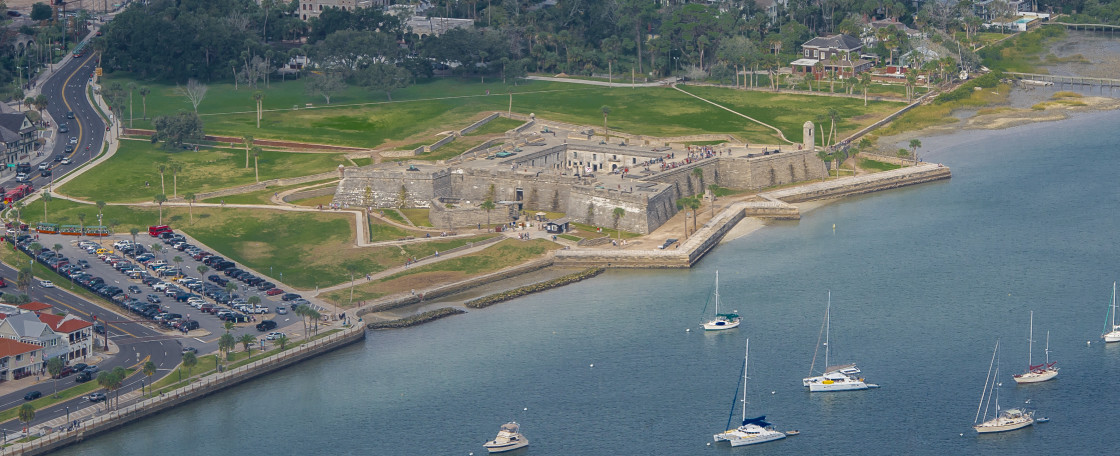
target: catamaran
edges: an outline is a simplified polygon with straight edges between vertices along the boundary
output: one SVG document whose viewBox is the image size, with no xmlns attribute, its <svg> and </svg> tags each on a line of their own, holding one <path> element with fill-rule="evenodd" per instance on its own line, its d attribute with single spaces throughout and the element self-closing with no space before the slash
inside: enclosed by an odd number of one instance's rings
<svg viewBox="0 0 1120 456">
<path fill-rule="evenodd" d="M 824 365 L 826 366 L 821 375 L 813 376 L 817 353 L 815 349 L 810 369 L 810 377 L 803 378 L 803 386 L 808 387 L 811 392 L 823 392 L 861 390 L 878 387 L 878 385 L 867 384 L 863 378 L 857 377 L 861 372 L 857 366 L 853 363 L 832 366 L 828 366 L 830 349 L 829 343 L 830 321 L 831 293 L 829 290 L 825 320 L 823 324 L 823 332 L 825 353 L 824 358 Z M 818 351 L 821 345 L 819 336 L 817 347 Z"/>
<path fill-rule="evenodd" d="M 710 302 L 714 302 L 715 312 L 715 317 L 711 320 L 702 324 L 705 331 L 715 331 L 735 328 L 739 326 L 741 319 L 738 314 L 730 313 L 719 314 L 719 308 L 720 300 L 718 278 L 718 270 L 715 281 L 714 292 L 711 298 Z"/>
<path fill-rule="evenodd" d="M 781 439 L 786 437 L 785 433 L 773 429 L 772 424 L 765 422 L 765 416 L 751 419 L 747 419 L 746 412 L 747 369 L 749 358 L 749 339 L 747 339 L 745 356 L 742 370 L 743 374 L 742 417 L 742 424 L 735 428 L 712 436 L 716 442 L 727 441 L 733 447 L 763 443 Z M 727 427 L 730 427 L 734 414 L 734 402 L 729 416 Z"/>
<path fill-rule="evenodd" d="M 1102 337 L 1106 343 L 1120 342 L 1120 325 L 1117 324 L 1117 307 L 1116 282 L 1114 282 L 1113 287 L 1112 300 L 1108 311 L 1106 315 L 1106 326 L 1104 332 L 1102 333 Z"/>
<path fill-rule="evenodd" d="M 1004 432 L 1023 428 L 1034 424 L 1034 412 L 1016 408 L 1014 409 L 1001 410 L 999 404 L 999 360 L 999 341 L 997 340 L 986 380 L 974 422 L 973 428 L 980 434 Z M 993 396 L 995 400 L 995 413 L 993 419 L 987 419 L 989 409 Z"/>
<path fill-rule="evenodd" d="M 1028 368 L 1027 372 L 1013 376 L 1014 380 L 1019 384 L 1030 383 L 1037 383 L 1053 379 L 1058 373 L 1058 369 L 1055 364 L 1048 361 L 1049 347 L 1048 349 L 1049 335 L 1047 331 L 1046 354 L 1046 359 L 1045 363 L 1038 365 L 1033 365 L 1032 355 L 1033 351 L 1033 310 L 1030 313 L 1030 327 L 1028 359 Z"/>
</svg>

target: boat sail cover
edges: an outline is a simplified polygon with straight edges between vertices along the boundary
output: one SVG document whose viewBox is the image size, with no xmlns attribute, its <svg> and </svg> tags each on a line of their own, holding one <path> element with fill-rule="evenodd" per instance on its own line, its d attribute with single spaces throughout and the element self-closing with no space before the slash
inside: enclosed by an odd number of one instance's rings
<svg viewBox="0 0 1120 456">
<path fill-rule="evenodd" d="M 760 416 L 760 417 L 748 419 L 743 420 L 742 426 L 745 426 L 750 424 L 754 424 L 761 427 L 765 428 L 771 426 L 771 423 L 765 422 L 765 416 Z"/>
</svg>

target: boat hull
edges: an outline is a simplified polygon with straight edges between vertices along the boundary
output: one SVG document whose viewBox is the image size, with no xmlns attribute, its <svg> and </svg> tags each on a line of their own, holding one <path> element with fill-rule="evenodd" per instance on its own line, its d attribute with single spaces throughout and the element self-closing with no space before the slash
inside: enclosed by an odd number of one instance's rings
<svg viewBox="0 0 1120 456">
<path fill-rule="evenodd" d="M 493 442 L 489 442 L 483 445 L 489 453 L 503 453 L 519 449 L 529 445 L 529 441 L 526 439 L 521 439 L 520 441 L 503 444 L 496 444 Z"/>
<path fill-rule="evenodd" d="M 1120 331 L 1113 331 L 1102 335 L 1102 337 L 1106 343 L 1120 342 Z"/>
<path fill-rule="evenodd" d="M 1058 369 L 1053 368 L 1040 371 L 1034 371 L 1016 375 L 1012 378 L 1019 384 L 1037 383 L 1047 381 L 1055 378 L 1058 373 Z"/>
<path fill-rule="evenodd" d="M 785 438 L 786 434 L 781 432 L 768 429 L 757 428 L 749 431 L 745 431 L 738 429 L 730 430 L 713 436 L 715 442 L 727 441 L 734 447 L 764 443 Z"/>
<path fill-rule="evenodd" d="M 810 383 L 809 386 L 810 392 L 825 392 L 848 391 L 865 390 L 869 388 L 865 382 L 861 381 L 852 381 L 850 382 L 834 382 L 830 384 L 820 383 Z"/>
<path fill-rule="evenodd" d="M 1005 422 L 997 424 L 992 420 L 972 427 L 980 434 L 1006 432 L 1021 429 L 1034 424 L 1034 419 L 1027 419 L 1025 420 L 1021 420 L 1009 422 Z"/>
<path fill-rule="evenodd" d="M 740 320 L 730 321 L 731 322 L 726 321 L 710 322 L 702 325 L 705 331 L 716 331 L 727 330 L 737 328 L 740 324 Z"/>
</svg>

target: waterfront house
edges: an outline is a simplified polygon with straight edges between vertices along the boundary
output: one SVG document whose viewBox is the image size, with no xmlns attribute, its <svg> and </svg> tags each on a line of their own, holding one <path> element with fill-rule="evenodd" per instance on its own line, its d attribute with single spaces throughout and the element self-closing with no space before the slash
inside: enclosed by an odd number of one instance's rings
<svg viewBox="0 0 1120 456">
<path fill-rule="evenodd" d="M 856 38 L 843 34 L 813 38 L 802 45 L 802 53 L 800 58 L 791 63 L 794 73 L 811 74 L 816 78 L 824 77 L 825 73 L 833 72 L 843 77 L 850 77 L 870 69 L 872 65 L 871 61 L 859 58 L 864 43 Z"/>
</svg>

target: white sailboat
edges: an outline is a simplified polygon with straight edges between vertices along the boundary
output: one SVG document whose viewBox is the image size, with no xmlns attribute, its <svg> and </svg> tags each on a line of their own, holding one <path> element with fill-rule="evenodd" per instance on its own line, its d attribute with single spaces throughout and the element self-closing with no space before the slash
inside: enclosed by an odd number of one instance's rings
<svg viewBox="0 0 1120 456">
<path fill-rule="evenodd" d="M 810 369 L 810 377 L 803 378 L 803 386 L 808 387 L 811 392 L 824 392 L 862 390 L 879 387 L 876 385 L 866 383 L 864 379 L 857 376 L 861 373 L 858 367 L 853 363 L 829 366 L 829 360 L 830 348 L 829 344 L 830 322 L 831 292 L 829 291 L 823 330 L 825 354 L 824 362 L 825 368 L 821 375 L 813 376 L 817 352 L 814 350 L 814 357 Z M 818 338 L 817 350 L 821 345 Z"/>
<path fill-rule="evenodd" d="M 1116 282 L 1114 282 L 1113 287 L 1112 300 L 1108 311 L 1106 315 L 1106 326 L 1104 332 L 1102 333 L 1102 337 L 1106 343 L 1120 342 L 1120 325 L 1117 324 L 1117 307 Z"/>
<path fill-rule="evenodd" d="M 785 438 L 787 434 L 773 429 L 772 424 L 765 422 L 765 416 L 751 419 L 747 419 L 746 412 L 747 369 L 749 358 L 749 339 L 746 341 L 746 353 L 743 366 L 742 424 L 737 427 L 712 436 L 716 442 L 727 441 L 733 447 L 763 443 Z M 729 428 L 734 414 L 734 404 L 727 423 Z"/>
<path fill-rule="evenodd" d="M 718 271 L 716 271 L 716 275 L 714 291 L 711 301 L 714 302 L 715 312 L 715 317 L 711 320 L 702 324 L 705 331 L 716 331 L 737 328 L 740 324 L 741 319 L 739 315 L 732 313 L 719 313 L 720 300 L 718 278 Z"/>
<path fill-rule="evenodd" d="M 1034 424 L 1034 412 L 1021 409 L 1013 409 L 1001 410 L 999 404 L 999 352 L 999 341 L 997 340 L 986 380 L 974 422 L 973 428 L 980 434 L 1002 432 L 1020 429 Z M 993 397 L 995 404 L 994 409 L 995 413 L 993 419 L 987 419 L 988 413 Z"/>
<path fill-rule="evenodd" d="M 1027 372 L 1013 376 L 1014 380 L 1019 384 L 1030 383 L 1037 383 L 1053 379 L 1058 373 L 1059 368 L 1055 367 L 1056 362 L 1051 364 L 1048 360 L 1049 347 L 1048 347 L 1049 335 L 1047 331 L 1046 356 L 1046 362 L 1039 365 L 1033 365 L 1033 361 L 1032 357 L 1033 351 L 1033 310 L 1030 313 L 1030 330 L 1028 360 L 1028 368 Z"/>
</svg>

